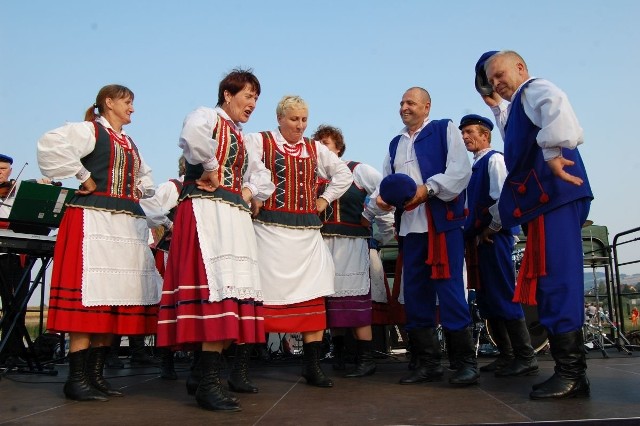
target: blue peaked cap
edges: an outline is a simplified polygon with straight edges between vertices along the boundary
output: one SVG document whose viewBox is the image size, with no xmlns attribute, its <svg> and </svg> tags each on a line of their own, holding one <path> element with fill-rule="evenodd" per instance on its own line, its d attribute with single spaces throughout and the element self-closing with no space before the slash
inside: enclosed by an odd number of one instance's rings
<svg viewBox="0 0 640 426">
<path fill-rule="evenodd" d="M 494 126 L 492 121 L 485 117 L 475 114 L 469 114 L 462 117 L 460 122 L 459 129 L 461 130 L 465 127 L 469 125 L 476 124 L 482 125 L 492 131 Z"/>
</svg>

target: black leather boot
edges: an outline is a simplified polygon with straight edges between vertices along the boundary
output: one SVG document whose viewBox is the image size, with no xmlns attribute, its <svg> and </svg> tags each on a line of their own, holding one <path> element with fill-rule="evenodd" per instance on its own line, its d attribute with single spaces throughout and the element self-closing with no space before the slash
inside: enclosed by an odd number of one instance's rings
<svg viewBox="0 0 640 426">
<path fill-rule="evenodd" d="M 128 336 L 130 350 L 131 352 L 130 362 L 132 363 L 146 365 L 157 365 L 159 364 L 158 360 L 149 354 L 145 346 L 145 336 L 141 335 L 137 335 L 133 336 Z"/>
<path fill-rule="evenodd" d="M 110 346 L 110 349 L 108 353 L 105 361 L 105 365 L 107 368 L 122 369 L 124 368 L 124 363 L 119 357 L 119 352 L 121 344 L 121 335 L 115 335 Z"/>
<path fill-rule="evenodd" d="M 256 393 L 259 391 L 258 387 L 253 384 L 248 377 L 248 371 L 251 352 L 253 348 L 253 344 L 242 344 L 236 346 L 235 356 L 231 371 L 227 381 L 231 391 L 242 393 Z"/>
<path fill-rule="evenodd" d="M 187 394 L 194 396 L 201 378 L 201 368 L 200 361 L 202 350 L 195 350 L 193 353 L 193 359 L 192 363 L 190 367 L 190 373 L 186 381 Z"/>
<path fill-rule="evenodd" d="M 514 358 L 514 353 L 510 337 L 504 320 L 494 318 L 487 320 L 489 324 L 491 332 L 491 335 L 500 353 L 496 359 L 492 362 L 479 368 L 480 372 L 495 372 L 510 365 Z"/>
<path fill-rule="evenodd" d="M 177 374 L 175 370 L 174 361 L 174 352 L 168 348 L 157 348 L 156 350 L 159 355 L 160 359 L 160 378 L 167 380 L 177 380 Z"/>
<path fill-rule="evenodd" d="M 202 376 L 201 356 L 202 352 L 201 350 L 195 350 L 193 354 L 193 361 L 191 365 L 191 370 L 186 382 L 187 393 L 190 395 L 195 395 Z M 233 401 L 237 403 L 239 399 L 225 389 L 223 388 L 224 394 Z"/>
<path fill-rule="evenodd" d="M 351 371 L 344 376 L 346 378 L 354 378 L 368 376 L 374 374 L 376 370 L 376 364 L 374 359 L 372 347 L 373 345 L 372 341 L 358 340 L 356 341 L 358 358 L 357 363 L 354 370 Z"/>
<path fill-rule="evenodd" d="M 504 321 L 512 344 L 515 357 L 509 366 L 495 371 L 495 377 L 509 377 L 529 375 L 537 375 L 539 370 L 535 352 L 531 344 L 531 341 L 525 319 L 521 318 L 522 319 Z"/>
<path fill-rule="evenodd" d="M 333 362 L 332 366 L 334 370 L 345 370 L 346 368 L 344 356 L 345 346 L 345 339 L 344 335 L 337 335 L 332 337 L 332 341 L 333 349 L 332 354 L 333 358 Z"/>
<path fill-rule="evenodd" d="M 449 383 L 455 385 L 469 385 L 478 383 L 480 375 L 478 371 L 475 349 L 470 328 L 466 328 L 458 331 L 450 331 L 451 345 L 459 368 L 449 379 Z"/>
<path fill-rule="evenodd" d="M 90 384 L 85 371 L 85 366 L 89 350 L 85 349 L 80 351 L 72 352 L 68 353 L 69 365 L 69 375 L 63 389 L 66 398 L 79 401 L 108 401 L 108 397 Z"/>
<path fill-rule="evenodd" d="M 426 382 L 441 381 L 444 371 L 441 362 L 442 355 L 439 342 L 435 328 L 412 329 L 408 333 L 411 346 L 412 355 L 415 354 L 417 361 L 416 368 L 408 375 L 400 379 L 399 384 L 412 384 Z"/>
<path fill-rule="evenodd" d="M 309 385 L 320 387 L 333 387 L 333 381 L 326 376 L 322 370 L 320 364 L 320 356 L 323 349 L 323 345 L 321 341 L 316 342 L 303 343 L 303 368 L 302 375 L 306 380 Z"/>
<path fill-rule="evenodd" d="M 221 411 L 240 411 L 241 409 L 237 401 L 235 401 L 228 396 L 222 386 L 219 375 L 222 363 L 222 355 L 218 352 L 202 351 L 200 358 L 200 362 L 202 375 L 195 394 L 198 405 L 208 410 Z"/>
<path fill-rule="evenodd" d="M 553 335 L 549 335 L 550 350 L 556 364 L 554 370 L 554 374 L 551 378 L 540 384 L 534 385 L 534 389 L 530 394 L 530 399 L 556 399 L 578 397 L 588 397 L 590 394 L 590 384 L 586 374 L 586 357 L 583 348 L 584 344 L 582 330 Z"/>
<path fill-rule="evenodd" d="M 86 372 L 89 382 L 92 386 L 108 396 L 120 397 L 124 395 L 122 392 L 111 387 L 111 385 L 105 380 L 103 375 L 106 356 L 110 349 L 109 345 L 100 347 L 93 347 L 89 348 L 86 364 Z"/>
<path fill-rule="evenodd" d="M 460 365 L 457 361 L 452 348 L 451 343 L 450 331 L 443 329 L 443 335 L 445 346 L 445 350 L 449 363 L 448 370 L 453 371 L 457 371 Z"/>
<path fill-rule="evenodd" d="M 412 371 L 416 369 L 418 367 L 419 363 L 418 358 L 415 351 L 413 350 L 410 339 L 407 332 L 407 343 L 406 348 L 407 356 L 409 359 L 408 365 L 408 369 Z"/>
</svg>

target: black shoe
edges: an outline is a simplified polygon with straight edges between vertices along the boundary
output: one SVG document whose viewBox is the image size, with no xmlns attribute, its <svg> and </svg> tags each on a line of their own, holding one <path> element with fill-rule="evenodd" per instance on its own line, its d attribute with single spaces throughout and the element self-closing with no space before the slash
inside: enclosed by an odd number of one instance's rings
<svg viewBox="0 0 640 426">
<path fill-rule="evenodd" d="M 477 384 L 480 376 L 477 366 L 477 363 L 474 344 L 472 339 L 471 330 L 468 328 L 456 331 L 449 331 L 449 335 L 451 340 L 451 346 L 456 363 L 460 366 L 456 372 L 449 378 L 449 384 L 466 386 L 468 385 Z"/>
<path fill-rule="evenodd" d="M 167 380 L 177 380 L 177 374 L 175 370 L 174 363 L 174 352 L 167 348 L 158 348 L 157 351 L 160 357 L 160 378 Z"/>
<path fill-rule="evenodd" d="M 304 362 L 302 375 L 306 380 L 309 385 L 326 388 L 333 387 L 334 384 L 332 380 L 327 377 L 322 370 L 319 363 L 320 353 L 323 349 L 323 344 L 319 341 L 317 342 L 303 343 L 303 360 Z"/>
<path fill-rule="evenodd" d="M 111 349 L 107 346 L 101 346 L 103 347 L 89 348 L 85 369 L 87 377 L 90 384 L 101 392 L 108 396 L 122 397 L 123 393 L 119 390 L 113 388 L 105 379 L 103 375 L 105 361 L 107 352 Z"/>
<path fill-rule="evenodd" d="M 220 382 L 219 373 L 221 366 L 221 354 L 217 352 L 202 351 L 200 358 L 200 362 L 202 371 L 202 375 L 195 394 L 197 403 L 204 409 L 216 411 L 240 411 L 241 409 L 237 401 L 235 401 L 228 397 Z"/>
<path fill-rule="evenodd" d="M 376 364 L 374 360 L 372 346 L 372 341 L 357 340 L 356 342 L 358 355 L 357 362 L 355 369 L 351 371 L 344 376 L 346 378 L 355 378 L 368 376 L 374 374 L 376 370 Z"/>
<path fill-rule="evenodd" d="M 579 397 L 588 397 L 590 394 L 590 384 L 586 374 L 586 357 L 583 348 L 583 337 L 582 330 L 576 330 L 576 331 L 553 335 L 549 335 L 549 341 L 551 353 L 556 363 L 554 376 L 542 383 L 533 386 L 533 390 L 530 394 L 530 398 L 535 400 L 548 399 L 557 399 Z"/>
<path fill-rule="evenodd" d="M 408 384 L 414 384 L 426 382 L 432 382 L 441 381 L 444 374 L 444 370 L 442 366 L 432 367 L 420 366 L 414 370 L 408 375 L 404 377 L 399 380 L 399 384 L 407 385 Z"/>
<path fill-rule="evenodd" d="M 88 348 L 83 350 L 69 353 L 68 357 L 69 361 L 69 375 L 67 380 L 64 385 L 63 390 L 66 398 L 79 401 L 108 401 L 107 396 L 91 385 L 85 373 L 85 366 L 88 354 Z"/>
<path fill-rule="evenodd" d="M 412 369 L 410 374 L 400 379 L 399 383 L 404 385 L 428 382 L 440 381 L 444 373 L 444 370 L 441 364 L 442 355 L 439 342 L 435 328 L 422 328 L 408 331 L 411 354 L 412 359 L 415 359 L 416 365 L 414 369 Z"/>
<path fill-rule="evenodd" d="M 236 345 L 235 357 L 229 377 L 227 382 L 231 391 L 241 393 L 256 393 L 260 390 L 250 380 L 248 376 L 249 363 L 251 352 L 253 348 L 253 344 L 243 344 L 241 345 Z"/>
<path fill-rule="evenodd" d="M 495 360 L 488 364 L 483 366 L 479 367 L 480 372 L 495 372 L 504 368 L 510 365 L 513 359 L 503 358 L 499 356 Z"/>
<path fill-rule="evenodd" d="M 590 397 L 590 384 L 588 378 L 585 376 L 578 379 L 571 379 L 565 378 L 555 373 L 551 378 L 538 386 L 530 394 L 530 398 L 535 400 L 548 399 L 558 399 L 580 397 Z"/>
</svg>

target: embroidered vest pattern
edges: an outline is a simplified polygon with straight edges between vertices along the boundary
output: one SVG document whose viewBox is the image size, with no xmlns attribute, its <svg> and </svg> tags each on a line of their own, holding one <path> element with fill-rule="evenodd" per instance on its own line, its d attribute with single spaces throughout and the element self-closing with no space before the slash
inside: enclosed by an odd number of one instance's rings
<svg viewBox="0 0 640 426">
<path fill-rule="evenodd" d="M 273 195 L 264 203 L 264 210 L 270 210 L 299 213 L 317 213 L 316 201 L 317 187 L 317 154 L 315 150 L 315 142 L 305 137 L 305 146 L 310 155 L 306 158 L 294 157 L 279 150 L 270 132 L 262 132 L 263 139 L 264 163 L 273 173 L 273 180 L 276 188 Z"/>
<path fill-rule="evenodd" d="M 138 197 L 136 193 L 136 186 L 139 179 L 139 173 L 141 162 L 138 150 L 132 139 L 127 136 L 119 136 L 113 131 L 94 121 L 96 143 L 93 151 L 88 155 L 82 158 L 81 162 L 85 168 L 91 172 L 91 176 L 97 187 L 94 192 L 86 196 L 76 195 L 70 200 L 69 205 L 86 208 L 127 213 L 137 216 L 145 216 L 138 203 Z"/>
<path fill-rule="evenodd" d="M 213 129 L 212 136 L 218 143 L 216 155 L 219 165 L 217 175 L 220 185 L 216 191 L 210 192 L 199 190 L 194 181 L 200 178 L 204 170 L 201 164 L 193 165 L 186 161 L 186 166 L 183 190 L 180 196 L 180 200 L 189 197 L 195 197 L 219 199 L 243 208 L 249 208 L 241 197 L 243 178 L 248 166 L 248 161 L 242 135 L 236 132 L 231 123 L 219 115 L 217 122 Z"/>
</svg>

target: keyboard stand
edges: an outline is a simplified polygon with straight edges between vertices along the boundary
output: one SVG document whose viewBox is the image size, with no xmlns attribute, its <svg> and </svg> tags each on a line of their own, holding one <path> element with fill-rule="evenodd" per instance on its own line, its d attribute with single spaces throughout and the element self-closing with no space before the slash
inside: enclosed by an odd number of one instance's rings
<svg viewBox="0 0 640 426">
<path fill-rule="evenodd" d="M 14 298 L 4 310 L 4 314 L 0 322 L 0 329 L 6 320 L 10 320 L 11 324 L 0 341 L 0 352 L 1 354 L 13 333 L 19 333 L 27 344 L 26 351 L 26 356 L 27 366 L 14 365 L 19 373 L 34 373 L 52 375 L 57 375 L 57 370 L 53 369 L 45 369 L 42 364 L 38 359 L 35 349 L 34 343 L 31 338 L 24 322 L 18 323 L 19 320 L 26 311 L 28 303 L 37 287 L 42 284 L 42 291 L 41 295 L 44 296 L 45 280 L 46 271 L 52 260 L 52 255 L 44 255 L 36 256 L 28 255 L 21 279 L 16 288 L 15 294 L 20 294 L 23 287 L 28 286 L 28 291 L 24 298 L 20 300 Z M 40 309 L 40 333 L 42 335 L 44 302 L 41 297 Z M 41 263 L 34 281 L 30 280 L 32 270 L 39 259 Z M 0 273 L 0 283 L 4 288 L 8 288 L 9 283 L 7 283 L 4 277 Z"/>
</svg>

